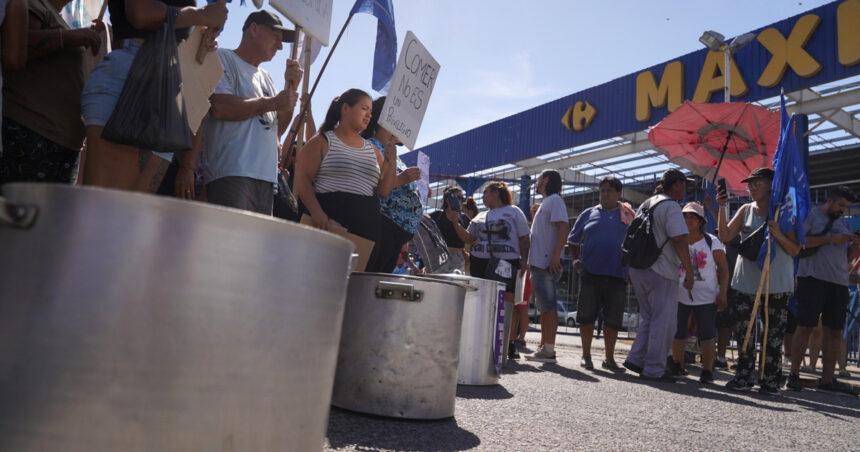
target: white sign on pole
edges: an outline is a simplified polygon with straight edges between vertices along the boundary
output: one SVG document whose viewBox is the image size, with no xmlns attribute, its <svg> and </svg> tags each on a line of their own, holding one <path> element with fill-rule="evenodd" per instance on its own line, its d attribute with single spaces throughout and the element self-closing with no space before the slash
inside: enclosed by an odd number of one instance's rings
<svg viewBox="0 0 860 452">
<path fill-rule="evenodd" d="M 332 13 L 332 6 L 333 0 L 270 0 L 269 4 L 285 16 L 297 26 L 301 26 L 304 31 L 318 41 L 324 46 L 328 46 L 330 33 Z"/>
<path fill-rule="evenodd" d="M 412 32 L 408 30 L 397 64 L 379 122 L 383 127 L 394 135 L 411 150 L 414 146 L 440 67 L 437 62 Z"/>
<path fill-rule="evenodd" d="M 419 150 L 417 158 L 417 166 L 420 172 L 420 178 L 416 182 L 422 204 L 426 205 L 429 193 L 430 171 L 430 160 L 429 156 Z"/>
</svg>

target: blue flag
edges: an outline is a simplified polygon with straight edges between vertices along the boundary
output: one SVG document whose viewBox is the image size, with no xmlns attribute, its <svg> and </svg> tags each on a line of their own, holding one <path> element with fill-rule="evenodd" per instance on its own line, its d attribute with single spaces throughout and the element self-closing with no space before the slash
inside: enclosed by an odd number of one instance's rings
<svg viewBox="0 0 860 452">
<path fill-rule="evenodd" d="M 785 234 L 794 231 L 797 239 L 801 244 L 805 244 L 805 235 L 803 226 L 811 205 L 808 180 L 798 147 L 795 134 L 796 120 L 793 116 L 789 118 L 785 108 L 784 98 L 781 94 L 780 106 L 781 110 L 780 138 L 774 155 L 773 164 L 775 175 L 772 188 L 767 222 L 776 217 L 781 232 Z M 759 253 L 758 263 L 759 267 L 763 267 L 768 242 L 772 239 L 769 231 L 766 235 L 766 240 Z M 772 251 L 776 245 L 774 241 L 771 246 Z M 771 256 L 771 261 L 774 256 L 773 250 Z M 775 214 L 779 212 L 778 218 Z"/>
<path fill-rule="evenodd" d="M 350 13 L 350 16 L 357 13 L 368 13 L 378 18 L 376 49 L 375 51 L 372 84 L 373 89 L 383 94 L 387 93 L 395 70 L 397 54 L 397 42 L 392 0 L 357 0 Z"/>
</svg>

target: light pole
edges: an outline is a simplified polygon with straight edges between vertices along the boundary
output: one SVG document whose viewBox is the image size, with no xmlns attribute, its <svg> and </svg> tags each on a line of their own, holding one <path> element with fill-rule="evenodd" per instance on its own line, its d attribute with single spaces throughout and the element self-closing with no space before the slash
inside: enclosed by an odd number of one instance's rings
<svg viewBox="0 0 860 452">
<path fill-rule="evenodd" d="M 752 33 L 745 33 L 734 38 L 731 43 L 727 43 L 723 35 L 714 31 L 709 30 L 704 32 L 699 41 L 712 51 L 724 53 L 724 68 L 723 72 L 724 78 L 724 102 L 730 102 L 730 93 L 731 55 L 751 42 L 756 36 Z"/>
</svg>

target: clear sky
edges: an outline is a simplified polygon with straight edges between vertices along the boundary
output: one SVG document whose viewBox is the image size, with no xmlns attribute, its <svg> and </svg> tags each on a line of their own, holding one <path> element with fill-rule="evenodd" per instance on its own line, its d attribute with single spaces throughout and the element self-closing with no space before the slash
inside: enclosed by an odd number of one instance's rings
<svg viewBox="0 0 860 452">
<path fill-rule="evenodd" d="M 407 30 L 413 31 L 440 64 L 441 68 L 417 141 L 418 148 L 496 120 L 640 70 L 702 48 L 698 39 L 704 30 L 713 30 L 732 37 L 823 5 L 829 1 L 747 0 L 610 0 L 596 1 L 574 0 L 393 0 L 399 50 Z M 332 98 L 349 88 L 360 88 L 379 96 L 370 88 L 376 31 L 376 18 L 366 13 L 354 16 L 323 77 L 312 102 L 315 119 L 319 125 Z M 233 0 L 225 31 L 219 40 L 221 47 L 236 48 L 241 38 L 241 27 L 247 15 L 255 9 L 250 0 L 243 6 Z M 334 42 L 355 0 L 334 0 L 330 43 Z M 283 72 L 290 49 L 288 45 L 272 61 L 263 65 L 272 75 L 277 86 L 283 87 Z M 312 83 L 331 47 L 324 48 L 311 69 Z M 263 8 L 273 10 L 266 0 Z"/>
</svg>

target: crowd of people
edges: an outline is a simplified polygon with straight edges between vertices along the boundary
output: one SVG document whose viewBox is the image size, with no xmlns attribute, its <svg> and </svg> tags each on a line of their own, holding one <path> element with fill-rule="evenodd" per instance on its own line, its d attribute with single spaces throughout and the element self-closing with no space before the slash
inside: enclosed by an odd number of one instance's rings
<svg viewBox="0 0 860 452">
<path fill-rule="evenodd" d="M 191 146 L 186 152 L 164 153 L 113 142 L 102 137 L 137 54 L 152 32 L 171 22 L 182 40 L 191 26 L 221 29 L 228 11 L 221 1 L 196 8 L 194 0 L 108 0 L 114 50 L 98 61 L 105 23 L 72 30 L 58 13 L 69 0 L 3 0 L 0 4 L 3 73 L 1 183 L 24 181 L 67 183 L 146 192 L 171 195 L 299 221 L 304 214 L 316 228 L 342 227 L 375 243 L 365 270 L 375 272 L 418 272 L 405 249 L 419 228 L 424 208 L 415 185 L 420 170 L 408 167 L 397 157 L 397 138 L 377 124 L 385 100 L 351 88 L 333 100 L 318 131 L 309 111 L 305 146 L 293 145 L 300 128 L 295 112 L 303 71 L 296 60 L 286 60 L 283 89 L 278 91 L 271 75 L 259 65 L 272 60 L 295 35 L 275 14 L 264 10 L 252 12 L 245 20 L 237 49 L 214 48 L 225 70 L 210 98 L 211 107 L 199 131 L 188 130 Z M 848 300 L 849 260 L 856 256 L 860 239 L 841 216 L 857 196 L 845 187 L 831 190 L 825 204 L 812 210 L 804 226 L 807 234 L 805 248 L 791 232 L 783 234 L 773 221 L 765 225 L 774 173 L 768 168 L 755 169 L 745 181 L 750 200 L 729 217 L 727 192 L 719 191 L 716 235 L 706 230 L 705 206 L 693 202 L 680 206 L 687 193 L 687 177 L 676 168 L 665 171 L 656 194 L 635 210 L 621 199 L 622 183 L 611 176 L 599 181 L 599 204 L 583 211 L 570 229 L 559 172 L 549 169 L 538 176 L 535 189 L 542 199 L 528 220 L 503 181 L 486 183 L 482 198 L 484 211 L 457 186 L 444 189 L 442 209 L 431 215 L 445 241 L 453 266 L 474 276 L 504 281 L 506 309 L 517 314 L 505 355 L 517 359 L 517 341 L 523 341 L 528 316 L 521 299 L 515 301 L 516 280 L 528 271 L 532 294 L 540 312 L 541 336 L 539 348 L 525 359 L 543 362 L 556 362 L 556 295 L 566 243 L 581 279 L 577 321 L 581 326 L 582 368 L 594 369 L 591 353 L 595 320 L 605 321 L 603 368 L 620 373 L 630 369 L 644 379 L 669 382 L 684 374 L 684 345 L 691 315 L 704 359 L 700 382 L 713 383 L 713 367 L 726 367 L 725 346 L 732 331 L 740 339 L 751 321 L 762 270 L 756 264 L 755 238 L 768 231 L 775 241 L 767 288 L 767 331 L 760 373 L 756 372 L 755 335 L 740 352 L 735 374 L 727 387 L 745 391 L 757 384 L 763 394 L 776 394 L 782 385 L 783 339 L 793 338 L 785 348 L 794 358 L 785 384 L 791 390 L 801 390 L 798 374 L 811 332 L 822 323 L 823 368 L 821 389 L 848 391 L 834 376 Z M 631 268 L 623 262 L 622 244 L 634 219 L 648 216 L 660 254 L 647 268 Z M 637 336 L 623 367 L 615 362 L 614 351 L 623 316 L 628 281 L 637 293 L 640 323 Z M 310 111 L 310 100 L 301 102 Z"/>
</svg>

